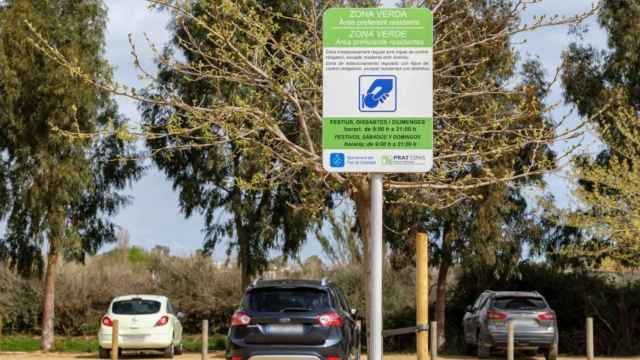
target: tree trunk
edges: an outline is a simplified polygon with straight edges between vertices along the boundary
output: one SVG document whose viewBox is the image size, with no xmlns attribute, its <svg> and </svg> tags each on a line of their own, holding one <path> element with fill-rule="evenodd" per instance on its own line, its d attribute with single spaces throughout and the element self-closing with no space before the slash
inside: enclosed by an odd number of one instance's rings
<svg viewBox="0 0 640 360">
<path fill-rule="evenodd" d="M 447 284 L 446 284 L 448 272 L 450 265 L 448 261 L 442 261 L 439 267 L 437 284 L 436 295 L 436 314 L 438 337 L 438 348 L 441 352 L 445 345 L 446 340 L 445 335 L 445 323 L 446 301 L 446 296 Z"/>
<path fill-rule="evenodd" d="M 242 222 L 239 211 L 235 214 L 236 220 L 236 231 L 238 238 L 239 249 L 238 250 L 238 260 L 239 266 L 241 270 L 241 282 L 243 291 L 248 287 L 251 281 L 251 276 L 252 272 L 251 265 L 251 260 L 250 241 L 244 228 Z"/>
<path fill-rule="evenodd" d="M 235 230 L 238 240 L 238 265 L 241 270 L 241 279 L 242 291 L 244 291 L 249 285 L 251 281 L 251 256 L 250 241 L 247 230 L 243 222 L 242 201 L 242 191 L 238 185 L 237 180 L 235 180 L 232 190 L 231 199 L 231 204 L 234 221 Z M 241 175 L 240 172 L 240 165 L 238 156 L 233 156 L 233 173 L 235 179 L 239 179 Z M 235 153 L 235 147 L 231 146 L 234 153 Z"/>
<path fill-rule="evenodd" d="M 248 254 L 246 254 L 248 246 L 245 242 L 241 240 L 240 243 L 240 249 L 239 253 L 240 253 L 239 259 L 241 270 L 241 282 L 243 291 L 250 285 L 251 279 L 249 267 L 249 263 L 250 259 Z"/>
<path fill-rule="evenodd" d="M 371 223 L 371 194 L 370 181 L 368 177 L 362 176 L 355 181 L 355 192 L 352 197 L 355 203 L 358 222 L 361 232 L 363 247 L 363 266 L 365 270 L 365 275 L 363 278 L 363 289 L 366 289 L 365 304 L 366 309 L 365 316 L 365 323 L 367 327 L 367 348 L 371 349 L 371 336 L 369 324 L 372 314 L 369 313 L 369 309 L 367 305 L 371 296 L 368 285 L 371 277 L 370 260 L 370 247 L 371 235 L 370 231 Z"/>
<path fill-rule="evenodd" d="M 449 223 L 444 226 L 442 237 L 442 255 L 439 268 L 436 292 L 436 316 L 438 336 L 438 350 L 443 351 L 446 343 L 445 330 L 446 296 L 447 286 L 447 278 L 452 258 L 451 235 L 450 231 L 451 226 Z"/>
<path fill-rule="evenodd" d="M 52 350 L 54 343 L 54 319 L 55 315 L 54 311 L 55 301 L 55 284 L 57 267 L 59 259 L 59 254 L 56 246 L 50 245 L 44 281 L 44 299 L 43 306 L 42 329 L 41 349 L 44 351 L 48 351 Z"/>
</svg>

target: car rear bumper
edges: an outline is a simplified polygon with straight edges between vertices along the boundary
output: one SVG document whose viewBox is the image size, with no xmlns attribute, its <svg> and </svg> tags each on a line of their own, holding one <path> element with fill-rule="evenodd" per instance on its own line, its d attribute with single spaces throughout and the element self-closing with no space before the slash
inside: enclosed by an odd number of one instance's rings
<svg viewBox="0 0 640 360">
<path fill-rule="evenodd" d="M 124 349 L 140 350 L 149 349 L 161 349 L 169 347 L 173 343 L 173 338 L 171 334 L 148 334 L 143 337 L 139 335 L 128 335 L 124 334 L 118 336 L 118 342 L 119 348 Z M 99 345 L 103 348 L 111 348 L 112 344 L 111 333 L 100 333 L 98 336 Z"/>
<path fill-rule="evenodd" d="M 250 356 L 249 360 L 317 360 L 321 359 L 317 356 L 309 355 L 256 355 L 251 357 Z"/>
<path fill-rule="evenodd" d="M 294 360 L 323 360 L 329 357 L 338 357 L 343 360 L 347 358 L 345 347 L 340 342 L 329 345 L 313 346 L 315 345 L 264 345 L 248 344 L 243 346 L 229 342 L 226 353 L 226 358 L 230 359 L 233 357 L 240 357 L 244 360 L 271 360 L 283 358 Z"/>
<path fill-rule="evenodd" d="M 556 343 L 555 342 L 556 336 L 554 331 L 525 332 L 519 331 L 514 332 L 514 346 L 517 348 L 534 348 L 549 347 Z M 506 331 L 492 331 L 489 333 L 488 340 L 492 347 L 505 348 L 507 347 L 508 335 Z"/>
</svg>

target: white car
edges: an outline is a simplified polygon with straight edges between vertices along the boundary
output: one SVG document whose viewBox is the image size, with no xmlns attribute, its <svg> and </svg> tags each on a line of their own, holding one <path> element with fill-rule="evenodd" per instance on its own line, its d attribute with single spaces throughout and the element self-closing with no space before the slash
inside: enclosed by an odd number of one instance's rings
<svg viewBox="0 0 640 360">
<path fill-rule="evenodd" d="M 165 358 L 173 358 L 174 354 L 182 354 L 182 326 L 179 319 L 183 317 L 183 313 L 175 313 L 167 297 L 152 295 L 127 295 L 114 298 L 109 306 L 107 313 L 102 317 L 98 336 L 98 340 L 100 348 L 99 353 L 100 358 L 109 358 L 112 345 L 112 337 L 113 321 L 118 320 L 118 337 L 119 351 L 126 350 L 163 350 Z"/>
</svg>

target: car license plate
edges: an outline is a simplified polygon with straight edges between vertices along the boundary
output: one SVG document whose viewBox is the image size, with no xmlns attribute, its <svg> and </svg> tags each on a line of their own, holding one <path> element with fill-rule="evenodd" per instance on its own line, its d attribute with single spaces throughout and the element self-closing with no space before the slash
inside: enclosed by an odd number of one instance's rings
<svg viewBox="0 0 640 360">
<path fill-rule="evenodd" d="M 136 342 L 143 341 L 146 339 L 146 335 L 125 335 L 123 337 L 125 341 L 129 341 Z"/>
<path fill-rule="evenodd" d="M 283 334 L 298 335 L 303 334 L 304 330 L 303 325 L 299 324 L 285 324 L 287 325 L 279 324 L 275 324 L 273 325 L 269 325 L 266 327 L 266 331 L 268 334 L 279 335 Z"/>
</svg>

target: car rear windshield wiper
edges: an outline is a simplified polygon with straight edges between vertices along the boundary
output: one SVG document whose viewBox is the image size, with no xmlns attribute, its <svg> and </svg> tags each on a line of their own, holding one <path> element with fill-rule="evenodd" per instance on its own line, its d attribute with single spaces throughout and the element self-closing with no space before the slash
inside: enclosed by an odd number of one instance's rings
<svg viewBox="0 0 640 360">
<path fill-rule="evenodd" d="M 307 312 L 312 310 L 308 308 L 298 307 L 287 307 L 289 308 L 284 308 L 279 311 L 282 312 Z"/>
</svg>

